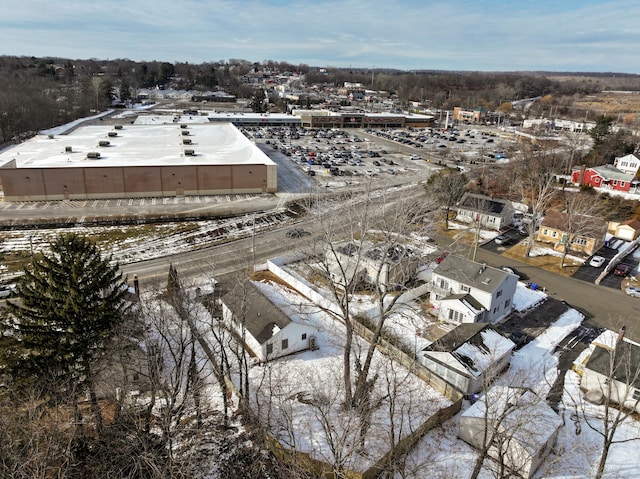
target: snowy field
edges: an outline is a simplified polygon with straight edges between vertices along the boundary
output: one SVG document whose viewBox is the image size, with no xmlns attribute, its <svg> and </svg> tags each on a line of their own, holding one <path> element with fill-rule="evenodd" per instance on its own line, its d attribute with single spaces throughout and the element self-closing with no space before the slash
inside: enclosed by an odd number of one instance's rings
<svg viewBox="0 0 640 479">
<path fill-rule="evenodd" d="M 343 326 L 304 297 L 278 283 L 257 283 L 264 294 L 268 297 L 294 320 L 311 324 L 319 329 L 317 351 L 308 351 L 252 368 L 250 372 L 257 399 L 256 408 L 267 421 L 272 432 L 281 443 L 300 451 L 309 452 L 315 458 L 331 464 L 339 462 L 349 469 L 361 471 L 369 467 L 387 451 L 390 443 L 413 431 L 438 410 L 451 404 L 451 402 L 403 367 L 376 351 L 370 376 L 378 376 L 372 396 L 374 411 L 369 419 L 364 441 L 360 441 L 361 425 L 360 416 L 343 407 L 342 356 L 345 334 Z M 354 349 L 364 355 L 367 345 L 358 338 Z"/>
</svg>

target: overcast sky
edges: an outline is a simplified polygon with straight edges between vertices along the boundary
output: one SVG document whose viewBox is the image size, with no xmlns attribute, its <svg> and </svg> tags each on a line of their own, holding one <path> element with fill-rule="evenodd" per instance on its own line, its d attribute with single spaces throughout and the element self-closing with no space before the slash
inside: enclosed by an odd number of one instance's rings
<svg viewBox="0 0 640 479">
<path fill-rule="evenodd" d="M 640 2 L 636 0 L 393 0 L 2 0 L 0 20 L 0 55 L 51 56 L 75 59 L 107 59 L 126 58 L 137 61 L 158 61 L 198 63 L 236 58 L 251 61 L 273 60 L 313 66 L 491 71 L 543 70 L 640 73 L 640 27 Z"/>
</svg>

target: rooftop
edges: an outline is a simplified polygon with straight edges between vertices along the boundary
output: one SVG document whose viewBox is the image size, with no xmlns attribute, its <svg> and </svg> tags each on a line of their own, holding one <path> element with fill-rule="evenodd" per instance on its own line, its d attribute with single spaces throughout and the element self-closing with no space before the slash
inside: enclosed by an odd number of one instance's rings
<svg viewBox="0 0 640 479">
<path fill-rule="evenodd" d="M 117 127 L 107 123 L 94 126 L 82 126 L 64 135 L 40 135 L 0 153 L 0 167 L 5 166 L 14 160 L 17 168 L 53 168 L 134 166 L 250 164 L 273 165 L 273 161 L 230 123 L 209 123 L 206 117 L 187 117 L 150 115 L 138 117 L 134 124 L 125 124 Z M 100 153 L 99 158 L 89 159 L 87 153 Z M 185 150 L 192 150 L 193 155 L 185 155 Z"/>
<path fill-rule="evenodd" d="M 509 273 L 507 273 L 501 270 L 454 255 L 448 255 L 437 267 L 433 272 L 439 275 L 486 292 L 492 292 L 502 283 Z"/>
</svg>

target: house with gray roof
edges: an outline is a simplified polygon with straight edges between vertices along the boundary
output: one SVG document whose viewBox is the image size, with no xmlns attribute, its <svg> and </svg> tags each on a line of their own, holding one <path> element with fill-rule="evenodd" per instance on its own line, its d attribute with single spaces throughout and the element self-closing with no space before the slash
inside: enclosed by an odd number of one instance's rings
<svg viewBox="0 0 640 479">
<path fill-rule="evenodd" d="M 583 366 L 581 386 L 586 392 L 585 397 L 597 403 L 602 403 L 607 399 L 626 408 L 640 412 L 640 345 L 624 337 L 624 329 L 617 333 L 608 329 L 592 342 L 593 350 Z"/>
<path fill-rule="evenodd" d="M 317 339 L 318 328 L 301 320 L 293 320 L 262 292 L 256 283 L 247 278 L 240 284 L 227 291 L 221 283 L 222 292 L 219 303 L 222 309 L 223 320 L 244 340 L 245 346 L 252 354 L 261 361 L 268 361 L 283 356 L 309 349 L 314 349 L 318 348 Z"/>
<path fill-rule="evenodd" d="M 486 322 L 493 324 L 501 320 L 513 311 L 513 299 L 516 290 L 518 278 L 513 274 L 455 255 L 449 255 L 434 269 L 429 287 L 431 303 L 440 320 L 455 323 Z"/>
<path fill-rule="evenodd" d="M 434 374 L 442 379 L 465 395 L 470 395 L 481 391 L 486 382 L 508 366 L 515 344 L 486 323 L 463 323 L 422 350 L 418 356 L 419 361 Z"/>
<path fill-rule="evenodd" d="M 325 249 L 325 260 L 329 275 L 334 283 L 344 288 L 345 282 L 350 285 L 362 282 L 377 288 L 397 287 L 403 285 L 415 277 L 418 264 L 418 257 L 410 247 L 401 244 L 375 243 L 368 241 L 348 241 L 341 243 L 327 245 Z"/>
<path fill-rule="evenodd" d="M 456 220 L 465 223 L 479 223 L 482 228 L 490 229 L 498 231 L 507 226 L 512 224 L 515 211 L 510 201 L 473 193 L 466 192 L 457 205 L 457 213 Z"/>
<path fill-rule="evenodd" d="M 640 184 L 635 173 L 630 173 L 617 168 L 609 164 L 605 164 L 600 166 L 586 167 L 584 164 L 581 168 L 572 170 L 571 179 L 572 183 L 580 186 L 585 185 L 606 190 L 636 193 Z"/>
<path fill-rule="evenodd" d="M 458 437 L 474 447 L 481 449 L 488 441 L 490 445 L 487 455 L 503 463 L 516 477 L 531 478 L 555 445 L 559 431 L 563 421 L 555 411 L 551 409 L 544 399 L 529 389 L 501 386 L 493 386 L 486 394 L 460 415 Z"/>
</svg>

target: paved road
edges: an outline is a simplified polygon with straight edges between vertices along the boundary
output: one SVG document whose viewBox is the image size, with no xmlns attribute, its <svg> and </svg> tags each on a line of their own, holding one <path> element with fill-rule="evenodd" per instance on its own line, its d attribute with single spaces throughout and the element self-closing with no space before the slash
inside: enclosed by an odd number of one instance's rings
<svg viewBox="0 0 640 479">
<path fill-rule="evenodd" d="M 627 329 L 627 337 L 636 341 L 640 342 L 640 298 L 633 298 L 618 290 L 559 275 L 501 255 L 478 247 L 476 261 L 483 262 L 493 266 L 507 265 L 513 267 L 529 276 L 530 281 L 537 283 L 546 289 L 547 294 L 556 299 L 566 301 L 574 308 L 584 313 L 592 325 L 617 330 L 624 324 Z M 446 245 L 452 241 L 447 237 L 435 238 L 439 245 Z"/>
</svg>

